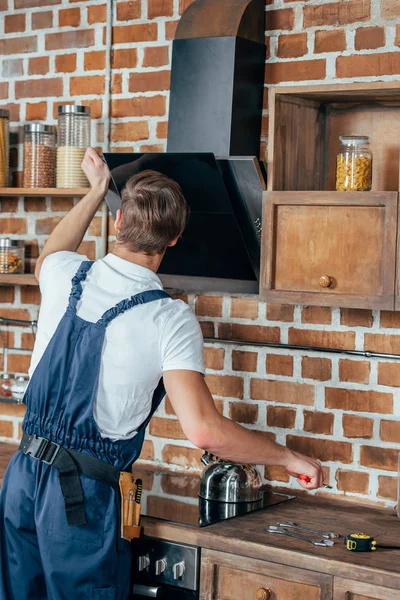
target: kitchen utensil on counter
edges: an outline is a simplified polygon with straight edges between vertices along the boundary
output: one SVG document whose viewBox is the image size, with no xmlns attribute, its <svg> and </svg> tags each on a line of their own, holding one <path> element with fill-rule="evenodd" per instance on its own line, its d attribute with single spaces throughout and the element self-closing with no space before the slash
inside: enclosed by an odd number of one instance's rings
<svg viewBox="0 0 400 600">
<path fill-rule="evenodd" d="M 17 403 L 22 403 L 23 398 L 27 387 L 29 382 L 29 377 L 21 375 L 16 377 L 14 382 L 12 383 L 11 388 L 12 397 Z"/>
<path fill-rule="evenodd" d="M 200 458 L 207 468 L 202 472 L 199 496 L 204 499 L 214 501 L 233 503 L 249 502 L 259 502 L 263 495 L 261 488 L 262 480 L 260 473 L 253 465 L 240 465 L 224 461 L 207 452 Z"/>
<path fill-rule="evenodd" d="M 323 532 L 309 528 L 300 526 L 290 521 L 282 523 L 278 523 L 278 526 L 282 528 L 286 528 L 306 532 L 313 533 L 327 539 L 335 539 L 340 537 L 340 535 L 336 533 L 330 532 Z"/>
<path fill-rule="evenodd" d="M 302 474 L 297 478 L 308 483 L 312 480 L 311 479 L 309 476 Z M 324 483 L 323 482 L 323 487 L 327 488 L 328 489 L 333 489 L 333 487 L 328 484 Z"/>
<path fill-rule="evenodd" d="M 57 160 L 57 188 L 73 188 L 88 187 L 88 181 L 81 167 L 81 164 L 87 148 L 90 144 L 91 118 L 91 107 L 83 106 L 66 105 L 58 107 L 58 137 Z"/>
<path fill-rule="evenodd" d="M 24 273 L 25 261 L 25 246 L 23 240 L 12 240 L 9 238 L 0 238 L 0 274 L 20 274 Z"/>
<path fill-rule="evenodd" d="M 369 146 L 371 139 L 367 136 L 360 136 L 355 135 L 351 136 L 340 136 L 341 145 L 339 153 L 337 157 L 336 178 L 336 191 L 370 191 L 372 186 L 372 153 Z"/>
<path fill-rule="evenodd" d="M 368 552 L 375 551 L 380 549 L 391 550 L 400 550 L 400 546 L 387 545 L 383 544 L 379 544 L 373 537 L 368 534 L 362 533 L 354 533 L 347 535 L 344 539 L 344 543 L 349 551 L 358 552 Z"/>
<path fill-rule="evenodd" d="M 9 111 L 4 109 L 0 109 L 0 187 L 7 187 L 8 183 L 9 153 Z"/>
<path fill-rule="evenodd" d="M 269 526 L 263 530 L 268 533 L 283 535 L 308 542 L 316 546 L 329 547 L 334 546 L 334 541 L 332 540 L 323 539 L 317 540 L 300 535 L 292 532 L 280 527 L 276 526 Z"/>
</svg>

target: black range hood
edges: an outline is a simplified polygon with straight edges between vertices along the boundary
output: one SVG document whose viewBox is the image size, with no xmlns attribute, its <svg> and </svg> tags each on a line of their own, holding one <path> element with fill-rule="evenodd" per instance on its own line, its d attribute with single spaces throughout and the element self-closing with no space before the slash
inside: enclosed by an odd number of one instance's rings
<svg viewBox="0 0 400 600">
<path fill-rule="evenodd" d="M 259 239 L 262 205 L 263 178 L 259 169 L 257 160 L 253 157 L 229 157 L 217 159 L 210 153 L 104 153 L 112 178 L 106 200 L 114 219 L 121 202 L 121 192 L 130 176 L 145 170 L 150 169 L 163 173 L 179 183 L 191 210 L 188 226 L 182 239 L 175 247 L 168 250 L 162 262 L 159 273 L 164 285 L 169 288 L 197 292 L 212 291 L 246 293 L 257 293 L 260 257 L 260 243 Z"/>
</svg>

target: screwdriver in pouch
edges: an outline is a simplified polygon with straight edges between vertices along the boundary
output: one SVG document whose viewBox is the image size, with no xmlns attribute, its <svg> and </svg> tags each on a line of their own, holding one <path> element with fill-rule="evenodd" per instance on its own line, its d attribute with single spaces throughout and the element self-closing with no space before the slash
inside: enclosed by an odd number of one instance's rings
<svg viewBox="0 0 400 600">
<path fill-rule="evenodd" d="M 298 479 L 307 483 L 310 483 L 311 479 L 309 476 L 301 474 L 302 475 L 299 475 Z M 324 483 L 323 482 L 323 487 L 327 488 L 328 489 L 333 489 L 333 487 L 328 484 Z"/>
</svg>

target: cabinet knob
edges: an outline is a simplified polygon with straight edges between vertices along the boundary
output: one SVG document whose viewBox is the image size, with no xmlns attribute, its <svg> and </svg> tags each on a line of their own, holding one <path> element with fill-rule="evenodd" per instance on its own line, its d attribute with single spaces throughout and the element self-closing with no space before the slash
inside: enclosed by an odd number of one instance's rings
<svg viewBox="0 0 400 600">
<path fill-rule="evenodd" d="M 265 589 L 266 588 L 259 588 L 256 592 L 256 600 L 270 600 L 272 592 L 271 591 L 269 588 Z"/>
<path fill-rule="evenodd" d="M 327 275 L 324 275 L 319 278 L 319 283 L 320 287 L 324 288 L 328 288 L 330 287 L 332 283 L 332 279 L 331 277 Z"/>
</svg>

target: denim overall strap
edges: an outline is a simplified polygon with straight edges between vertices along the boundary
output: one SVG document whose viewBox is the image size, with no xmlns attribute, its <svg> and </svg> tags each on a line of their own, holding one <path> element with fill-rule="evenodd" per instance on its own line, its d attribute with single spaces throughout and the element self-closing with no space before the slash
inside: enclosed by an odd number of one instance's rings
<svg viewBox="0 0 400 600">
<path fill-rule="evenodd" d="M 82 282 L 86 280 L 87 274 L 93 265 L 93 261 L 83 261 L 74 277 L 72 279 L 72 287 L 69 299 L 68 309 L 75 314 L 76 312 L 77 304 L 80 299 L 82 295 L 83 290 L 82 286 Z"/>
<path fill-rule="evenodd" d="M 101 325 L 105 327 L 118 316 L 130 309 L 136 306 L 163 299 L 171 298 L 167 293 L 162 290 L 149 290 L 151 291 L 146 291 L 133 296 L 120 302 L 112 308 L 106 311 L 97 323 L 97 325 Z"/>
</svg>

